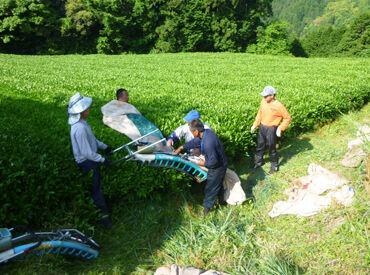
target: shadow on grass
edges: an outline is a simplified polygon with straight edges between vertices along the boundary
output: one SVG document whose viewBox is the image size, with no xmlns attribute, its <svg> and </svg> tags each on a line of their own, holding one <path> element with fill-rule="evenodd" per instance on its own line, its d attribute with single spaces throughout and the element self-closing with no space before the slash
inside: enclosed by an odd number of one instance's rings
<svg viewBox="0 0 370 275">
<path fill-rule="evenodd" d="M 123 274 L 129 274 L 141 268 L 154 269 L 152 255 L 159 252 L 162 245 L 183 222 L 184 206 L 194 210 L 200 205 L 203 192 L 198 191 L 204 187 L 200 184 L 193 184 L 188 194 L 184 195 L 163 189 L 159 196 L 152 195 L 147 199 L 132 199 L 131 194 L 114 194 L 114 201 L 106 195 L 114 226 L 111 230 L 98 227 L 89 227 L 84 219 L 79 219 L 79 215 L 90 214 L 73 204 L 74 196 L 67 192 L 64 186 L 69 185 L 73 189 L 78 170 L 73 158 L 69 133 L 70 127 L 67 123 L 66 107 L 60 105 L 61 97 L 50 98 L 45 102 L 22 98 L 16 98 L 0 95 L 0 107 L 2 114 L 0 121 L 1 126 L 0 143 L 0 173 L 7 183 L 0 185 L 0 194 L 8 194 L 0 197 L 0 204 L 10 206 L 2 209 L 1 215 L 9 217 L 1 223 L 0 227 L 10 227 L 19 224 L 26 224 L 36 231 L 48 231 L 63 227 L 75 227 L 93 238 L 102 247 L 96 260 L 84 261 L 60 256 L 30 257 L 25 261 L 13 262 L 1 267 L 1 272 L 12 274 L 37 273 L 43 274 L 60 273 L 117 272 Z M 89 122 L 97 138 L 113 146 L 120 138 L 117 134 L 114 138 L 113 130 L 103 125 L 101 121 L 100 106 L 107 102 L 94 99 Z M 148 179 L 153 173 L 143 169 L 142 176 L 147 181 L 133 183 L 134 185 L 147 184 Z M 109 173 L 125 176 L 123 172 L 127 166 L 121 165 L 118 170 L 110 169 Z M 103 176 L 108 173 L 106 167 L 102 169 L 103 189 L 109 185 Z M 190 193 L 199 193 L 199 198 L 194 198 Z M 153 172 L 159 177 L 164 174 Z M 83 225 L 78 222 L 85 221 Z"/>
<path fill-rule="evenodd" d="M 284 165 L 293 157 L 303 152 L 309 151 L 313 149 L 313 147 L 311 143 L 310 144 L 310 139 L 306 137 L 302 138 L 289 138 L 285 140 L 284 141 L 278 150 L 279 155 L 280 157 L 279 166 L 283 166 Z"/>
<path fill-rule="evenodd" d="M 248 158 L 242 157 L 237 160 L 234 159 L 233 165 L 236 169 L 238 175 L 241 175 L 242 186 L 246 194 L 247 198 L 254 198 L 253 192 L 253 188 L 258 184 L 263 182 L 266 178 L 270 176 L 267 172 L 269 171 L 270 167 L 270 161 L 268 155 L 268 151 L 266 148 L 266 153 L 264 157 L 265 165 L 256 169 L 253 168 L 254 164 L 254 153 Z M 283 166 L 292 158 L 298 154 L 303 152 L 308 151 L 313 149 L 309 138 L 288 138 L 283 140 L 278 150 L 279 158 L 279 167 Z"/>
</svg>

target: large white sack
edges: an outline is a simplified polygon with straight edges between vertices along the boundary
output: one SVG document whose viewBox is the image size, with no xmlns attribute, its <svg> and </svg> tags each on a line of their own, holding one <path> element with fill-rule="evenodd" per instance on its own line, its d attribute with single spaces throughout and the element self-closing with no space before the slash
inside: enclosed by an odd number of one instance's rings
<svg viewBox="0 0 370 275">
<path fill-rule="evenodd" d="M 246 199 L 246 196 L 244 191 L 241 185 L 241 182 L 237 174 L 232 170 L 228 168 L 226 172 L 225 178 L 223 182 L 224 190 L 224 199 L 228 204 L 235 205 L 239 205 L 243 203 Z"/>
<path fill-rule="evenodd" d="M 276 217 L 283 214 L 295 214 L 299 216 L 311 216 L 316 214 L 322 210 L 328 208 L 331 204 L 333 198 L 339 203 L 348 206 L 353 202 L 355 192 L 352 188 L 346 185 L 347 180 L 340 176 L 316 164 L 310 163 L 308 170 L 309 175 L 297 179 L 291 182 L 292 187 L 283 192 L 289 196 L 288 200 L 284 201 L 280 201 L 274 204 L 273 209 L 268 213 L 272 217 Z M 325 192 L 331 190 L 325 195 L 321 195 Z"/>
</svg>

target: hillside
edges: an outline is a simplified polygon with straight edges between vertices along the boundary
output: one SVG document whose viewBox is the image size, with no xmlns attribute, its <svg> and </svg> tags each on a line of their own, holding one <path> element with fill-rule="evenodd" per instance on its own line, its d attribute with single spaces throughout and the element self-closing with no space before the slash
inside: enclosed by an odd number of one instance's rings
<svg viewBox="0 0 370 275">
<path fill-rule="evenodd" d="M 370 6 L 368 0 L 339 0 L 335 1 L 329 0 L 274 0 L 272 3 L 273 15 L 273 19 L 286 21 L 290 23 L 294 32 L 301 36 L 320 26 L 329 26 L 340 27 L 344 25 L 348 26 L 352 21 L 353 18 L 362 12 L 369 11 Z"/>
</svg>

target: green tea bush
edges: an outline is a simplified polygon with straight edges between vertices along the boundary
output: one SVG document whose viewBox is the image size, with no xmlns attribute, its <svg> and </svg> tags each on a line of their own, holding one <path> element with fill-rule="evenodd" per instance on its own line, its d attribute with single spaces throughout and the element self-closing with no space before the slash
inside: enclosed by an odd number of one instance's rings
<svg viewBox="0 0 370 275">
<path fill-rule="evenodd" d="M 199 110 L 204 122 L 210 125 L 220 137 L 230 159 L 254 149 L 256 136 L 249 133 L 262 98 L 259 94 L 267 84 L 277 88 L 277 98 L 282 101 L 292 115 L 292 123 L 283 136 L 294 135 L 313 128 L 316 124 L 328 122 L 340 114 L 360 107 L 369 100 L 369 59 L 307 59 L 224 53 L 195 53 L 188 54 L 131 55 L 109 56 L 99 55 L 77 56 L 30 56 L 0 55 L 0 206 L 0 216 L 3 226 L 19 223 L 90 223 L 95 217 L 95 208 L 87 197 L 90 184 L 90 177 L 81 175 L 73 159 L 66 113 L 66 106 L 70 96 L 77 92 L 94 99 L 88 120 L 96 137 L 110 146 L 117 147 L 129 141 L 126 137 L 103 125 L 100 108 L 114 97 L 116 90 L 121 87 L 128 89 L 131 103 L 135 106 L 167 136 L 178 126 L 185 123 L 182 119 L 190 109 Z M 153 168 L 138 168 L 135 163 L 127 162 L 108 168 L 102 167 L 102 179 L 108 205 L 135 196 L 146 197 L 154 191 L 160 189 L 181 190 L 189 182 L 187 177 L 176 171 Z"/>
</svg>

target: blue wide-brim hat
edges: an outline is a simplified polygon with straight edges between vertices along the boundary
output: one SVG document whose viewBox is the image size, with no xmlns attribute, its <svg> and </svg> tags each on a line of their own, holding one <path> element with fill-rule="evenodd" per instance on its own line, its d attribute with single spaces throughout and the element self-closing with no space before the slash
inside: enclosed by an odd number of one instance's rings
<svg viewBox="0 0 370 275">
<path fill-rule="evenodd" d="M 200 115 L 198 111 L 194 110 L 189 111 L 188 113 L 183 119 L 188 122 L 192 120 L 193 119 L 200 119 Z"/>
</svg>

